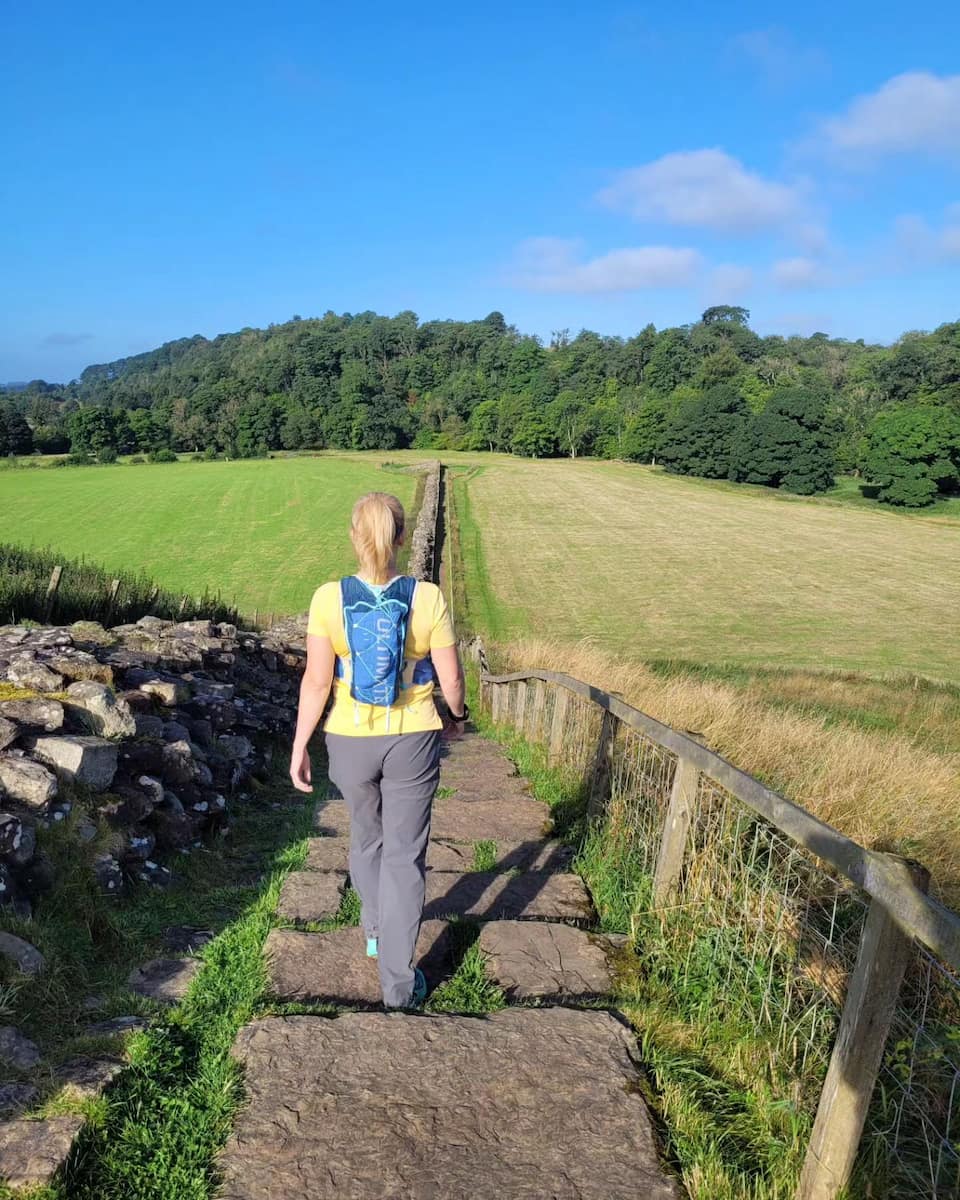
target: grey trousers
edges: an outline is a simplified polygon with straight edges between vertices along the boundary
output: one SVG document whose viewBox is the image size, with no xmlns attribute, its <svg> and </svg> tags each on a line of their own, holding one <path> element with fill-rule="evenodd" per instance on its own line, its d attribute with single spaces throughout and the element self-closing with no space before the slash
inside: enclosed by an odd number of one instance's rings
<svg viewBox="0 0 960 1200">
<path fill-rule="evenodd" d="M 379 938 L 378 963 L 384 1004 L 393 1008 L 409 1004 L 414 986 L 413 959 L 420 928 L 425 894 L 425 865 L 433 798 L 440 778 L 440 730 L 427 732 L 362 737 L 326 733 L 330 778 L 343 795 L 350 812 L 350 877 L 361 901 L 361 922 L 367 935 Z"/>
</svg>

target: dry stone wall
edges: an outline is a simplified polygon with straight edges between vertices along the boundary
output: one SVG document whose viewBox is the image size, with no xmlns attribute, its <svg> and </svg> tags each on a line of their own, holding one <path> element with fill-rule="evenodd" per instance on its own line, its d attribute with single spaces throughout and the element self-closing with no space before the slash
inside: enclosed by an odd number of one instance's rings
<svg viewBox="0 0 960 1200">
<path fill-rule="evenodd" d="M 91 866 L 104 892 L 119 895 L 132 879 L 159 885 L 169 882 L 176 857 L 226 827 L 231 805 L 240 803 L 250 776 L 265 776 L 276 735 L 292 731 L 304 654 L 302 636 L 295 624 L 260 634 L 202 620 L 176 623 L 147 615 L 135 623 L 108 628 L 89 621 L 63 627 L 0 626 L 0 900 L 26 916 L 52 882 L 49 865 L 37 848 L 37 828 L 70 819 L 79 842 L 92 842 L 106 825 L 114 852 L 96 855 Z"/>
<path fill-rule="evenodd" d="M 408 573 L 420 580 L 435 581 L 435 577 L 441 483 L 441 463 L 435 462 L 429 465 L 425 475 L 422 503 L 411 539 Z"/>
</svg>

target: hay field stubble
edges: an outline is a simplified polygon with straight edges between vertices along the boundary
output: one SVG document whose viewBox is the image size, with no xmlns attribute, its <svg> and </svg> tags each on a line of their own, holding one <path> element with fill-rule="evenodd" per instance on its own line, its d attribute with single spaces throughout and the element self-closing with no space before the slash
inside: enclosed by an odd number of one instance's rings
<svg viewBox="0 0 960 1200">
<path fill-rule="evenodd" d="M 781 497 L 669 475 L 647 468 L 616 463 L 512 460 L 500 457 L 461 482 L 480 544 L 479 554 L 465 553 L 468 596 L 473 572 L 482 571 L 495 602 L 494 631 L 504 638 L 528 633 L 567 642 L 588 637 L 602 648 L 635 658 L 915 673 L 960 682 L 960 522 L 943 518 L 906 520 L 897 514 Z"/>
</svg>

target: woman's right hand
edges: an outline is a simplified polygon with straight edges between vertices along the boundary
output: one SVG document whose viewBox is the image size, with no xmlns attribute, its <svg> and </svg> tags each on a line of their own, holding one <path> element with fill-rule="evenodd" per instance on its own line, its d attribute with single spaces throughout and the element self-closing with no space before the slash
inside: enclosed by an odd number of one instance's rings
<svg viewBox="0 0 960 1200">
<path fill-rule="evenodd" d="M 446 741 L 454 741 L 459 740 L 463 737 L 465 729 L 465 722 L 456 722 L 449 719 L 449 717 L 445 717 L 443 721 L 443 728 L 441 734 L 442 739 Z"/>
<path fill-rule="evenodd" d="M 297 790 L 308 793 L 312 791 L 311 765 L 307 746 L 300 747 L 295 744 L 293 748 L 289 772 L 293 785 Z"/>
</svg>

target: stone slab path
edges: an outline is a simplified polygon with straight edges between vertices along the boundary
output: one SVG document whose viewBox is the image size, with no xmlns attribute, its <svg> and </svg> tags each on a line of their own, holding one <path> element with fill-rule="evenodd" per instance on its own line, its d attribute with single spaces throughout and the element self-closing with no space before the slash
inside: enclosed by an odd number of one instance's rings
<svg viewBox="0 0 960 1200">
<path fill-rule="evenodd" d="M 347 1012 L 259 1018 L 239 1032 L 233 1052 L 245 1066 L 248 1100 L 221 1159 L 223 1200 L 328 1200 L 441 1200 L 677 1198 L 677 1185 L 661 1166 L 633 1055 L 637 1040 L 618 1017 L 595 1006 L 611 993 L 613 940 L 588 931 L 597 921 L 583 881 L 570 870 L 571 851 L 552 839 L 549 815 L 498 747 L 474 736 L 446 748 L 429 843 L 426 901 L 417 957 L 432 990 L 453 976 L 470 944 L 477 942 L 489 977 L 514 1007 L 478 1016 L 383 1012 L 376 963 L 365 957 L 365 937 L 356 926 L 313 932 L 288 926 L 327 921 L 338 913 L 349 878 L 349 815 L 342 800 L 333 798 L 319 809 L 304 869 L 286 877 L 277 913 L 286 926 L 271 931 L 264 948 L 271 994 L 280 1003 L 331 1005 Z"/>
<path fill-rule="evenodd" d="M 334 1019 L 305 1016 L 264 1018 L 243 1029 L 234 1050 L 245 1066 L 249 1099 L 223 1160 L 222 1200 L 344 1200 L 384 1200 L 403 1197 L 419 1200 L 676 1200 L 678 1193 L 658 1165 L 650 1117 L 635 1085 L 634 1038 L 611 1013 L 561 1009 L 505 1009 L 481 1020 L 471 1017 L 356 1013 Z"/>
</svg>

